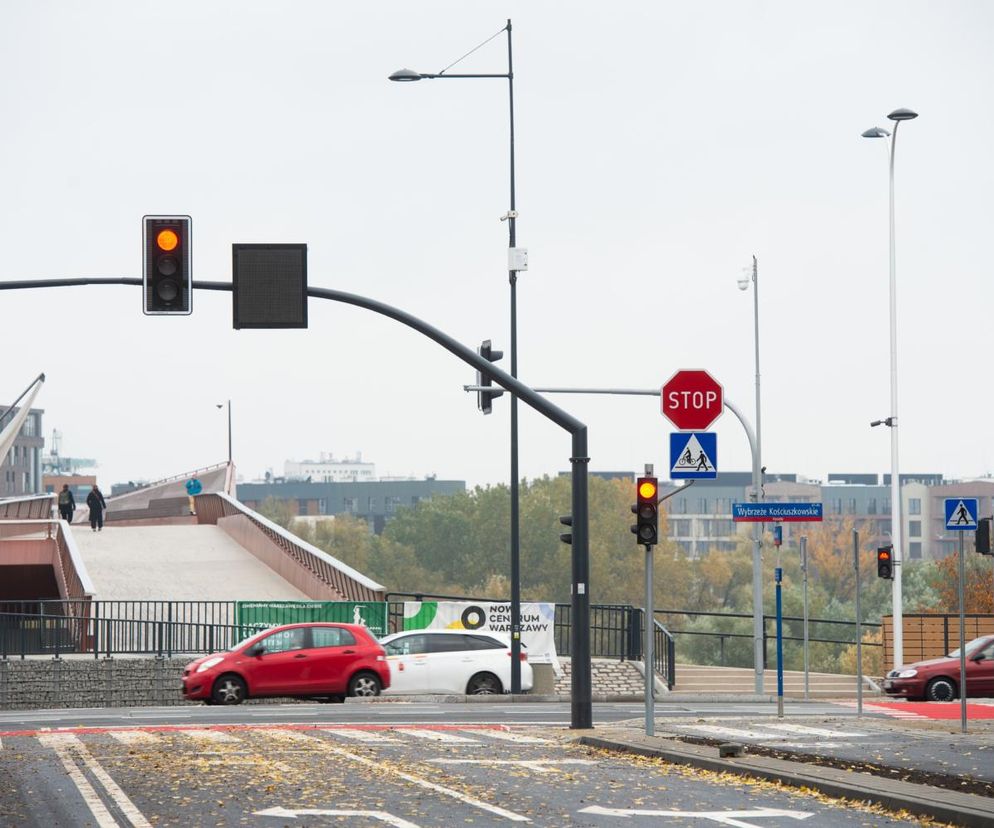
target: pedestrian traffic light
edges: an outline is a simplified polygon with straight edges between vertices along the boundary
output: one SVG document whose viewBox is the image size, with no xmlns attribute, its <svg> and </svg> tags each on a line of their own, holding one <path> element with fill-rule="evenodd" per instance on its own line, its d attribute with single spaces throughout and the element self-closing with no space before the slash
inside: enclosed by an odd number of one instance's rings
<svg viewBox="0 0 994 828">
<path fill-rule="evenodd" d="M 563 526 L 572 527 L 573 523 L 572 515 L 559 516 L 559 521 Z M 573 537 L 572 533 L 563 533 L 559 535 L 561 541 L 569 545 L 572 544 Z"/>
<path fill-rule="evenodd" d="M 492 403 L 493 399 L 505 393 L 501 390 L 486 390 L 478 391 L 478 408 L 485 415 L 492 413 Z M 492 340 L 484 340 L 478 348 L 479 355 L 490 362 L 496 362 L 503 358 L 503 352 L 492 348 Z M 477 375 L 477 386 L 486 389 L 492 388 L 492 379 L 478 370 Z"/>
<path fill-rule="evenodd" d="M 653 477 L 639 477 L 637 481 L 637 502 L 631 509 L 636 515 L 636 524 L 631 527 L 632 532 L 636 534 L 638 543 L 644 545 L 656 545 L 658 538 L 658 508 L 657 495 L 658 491 L 657 478 Z"/>
<path fill-rule="evenodd" d="M 877 548 L 877 577 L 885 579 L 893 579 L 893 545 L 888 545 Z"/>
<path fill-rule="evenodd" d="M 991 536 L 992 518 L 979 518 L 975 538 L 975 547 L 977 552 L 984 555 L 992 555 L 991 542 Z"/>
<path fill-rule="evenodd" d="M 147 216 L 143 217 L 144 260 L 143 278 L 144 313 L 148 315 L 186 315 L 192 312 L 191 220 L 189 216 Z"/>
</svg>

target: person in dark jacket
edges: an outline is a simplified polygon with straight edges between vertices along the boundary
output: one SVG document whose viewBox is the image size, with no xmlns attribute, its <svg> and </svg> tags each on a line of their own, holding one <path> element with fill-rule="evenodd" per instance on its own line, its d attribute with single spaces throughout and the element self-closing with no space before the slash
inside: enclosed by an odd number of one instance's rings
<svg viewBox="0 0 994 828">
<path fill-rule="evenodd" d="M 73 514 L 75 510 L 75 502 L 73 494 L 68 485 L 64 484 L 58 496 L 58 504 L 60 516 L 63 520 L 71 523 Z"/>
<path fill-rule="evenodd" d="M 106 507 L 106 503 L 102 494 L 96 484 L 94 484 L 90 493 L 88 494 L 86 503 L 89 508 L 90 523 L 92 531 L 101 531 L 103 526 L 103 514 Z"/>
</svg>

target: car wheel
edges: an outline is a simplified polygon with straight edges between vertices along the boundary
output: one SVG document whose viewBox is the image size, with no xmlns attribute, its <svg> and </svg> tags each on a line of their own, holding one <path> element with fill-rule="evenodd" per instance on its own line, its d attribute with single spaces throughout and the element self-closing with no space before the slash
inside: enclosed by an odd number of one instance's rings
<svg viewBox="0 0 994 828">
<path fill-rule="evenodd" d="M 471 678 L 467 686 L 466 694 L 471 695 L 499 695 L 504 691 L 500 679 L 491 673 L 479 673 Z"/>
<path fill-rule="evenodd" d="M 381 689 L 381 683 L 378 677 L 372 673 L 366 672 L 356 673 L 350 680 L 348 687 L 348 695 L 352 697 L 370 697 L 379 696 Z"/>
<path fill-rule="evenodd" d="M 240 704 L 247 696 L 247 688 L 243 679 L 236 675 L 231 674 L 222 676 L 216 680 L 212 692 L 212 698 L 215 704 L 224 705 L 233 705 Z"/>
<path fill-rule="evenodd" d="M 926 689 L 926 697 L 929 701 L 946 702 L 954 700 L 957 696 L 957 692 L 955 684 L 948 678 L 941 677 L 932 680 L 928 685 Z"/>
</svg>

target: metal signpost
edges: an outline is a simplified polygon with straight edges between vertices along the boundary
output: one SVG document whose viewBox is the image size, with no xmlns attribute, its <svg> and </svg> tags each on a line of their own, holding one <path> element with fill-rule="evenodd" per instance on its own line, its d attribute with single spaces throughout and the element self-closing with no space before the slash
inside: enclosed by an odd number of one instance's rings
<svg viewBox="0 0 994 828">
<path fill-rule="evenodd" d="M 773 528 L 774 540 L 774 545 L 777 550 L 777 565 L 775 569 L 776 636 L 777 666 L 777 696 L 778 718 L 783 718 L 784 714 L 783 683 L 783 645 L 782 622 L 782 579 L 783 571 L 780 565 L 780 550 L 782 543 L 782 524 L 776 523 Z"/>
<path fill-rule="evenodd" d="M 852 534 L 853 540 L 854 567 L 855 575 L 855 605 L 856 639 L 857 681 L 857 717 L 861 719 L 863 710 L 863 698 L 862 689 L 863 681 L 862 658 L 861 596 L 860 568 L 859 563 L 859 532 L 854 529 Z"/>
<path fill-rule="evenodd" d="M 967 693 L 965 635 L 965 549 L 964 532 L 978 529 L 979 502 L 977 498 L 946 498 L 944 502 L 945 508 L 945 530 L 959 532 L 959 575 L 958 592 L 959 614 L 959 644 L 960 678 L 959 689 L 961 712 L 961 732 L 967 733 L 967 707 L 966 703 Z"/>
<path fill-rule="evenodd" d="M 803 593 L 803 659 L 804 681 L 804 700 L 809 700 L 809 635 L 808 612 L 808 597 L 807 593 L 808 581 L 807 537 L 803 535 L 800 539 L 800 562 L 802 573 Z"/>
</svg>

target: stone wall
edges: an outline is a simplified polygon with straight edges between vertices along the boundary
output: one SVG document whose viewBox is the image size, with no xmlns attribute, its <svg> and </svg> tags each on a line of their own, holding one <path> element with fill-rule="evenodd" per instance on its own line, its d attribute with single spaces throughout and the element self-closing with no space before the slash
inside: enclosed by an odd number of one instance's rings
<svg viewBox="0 0 994 828">
<path fill-rule="evenodd" d="M 186 704 L 180 693 L 182 669 L 190 661 L 189 657 L 169 659 L 46 659 L 0 660 L 0 709 L 31 709 L 130 706 L 156 706 Z"/>
</svg>

